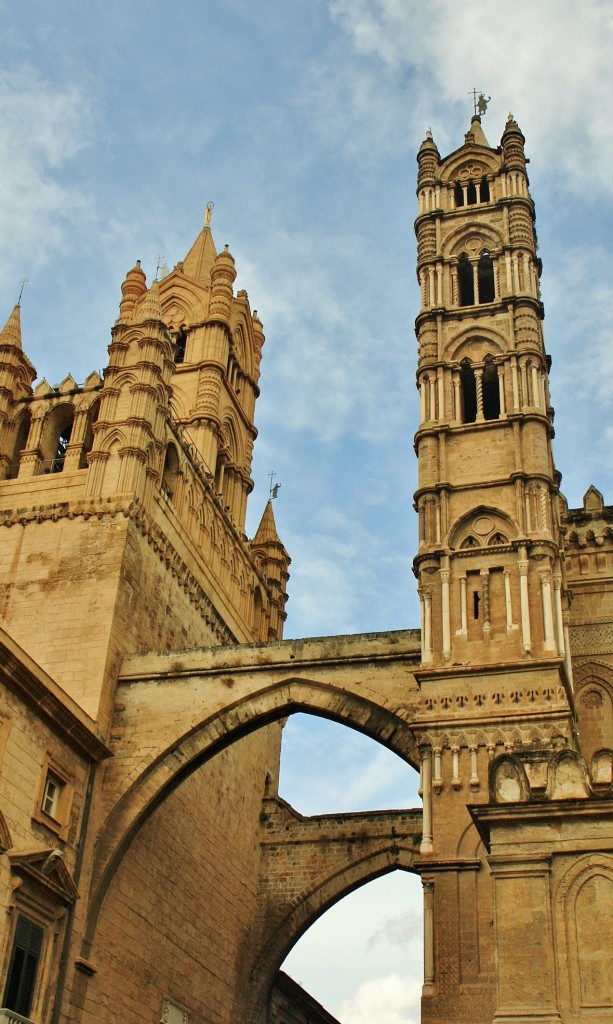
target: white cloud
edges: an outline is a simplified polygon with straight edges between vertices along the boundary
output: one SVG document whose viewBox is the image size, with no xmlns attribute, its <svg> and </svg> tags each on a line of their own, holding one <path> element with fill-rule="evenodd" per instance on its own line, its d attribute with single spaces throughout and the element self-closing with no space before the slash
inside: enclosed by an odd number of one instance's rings
<svg viewBox="0 0 613 1024">
<path fill-rule="evenodd" d="M 76 218 L 88 217 L 89 201 L 82 188 L 67 183 L 63 174 L 67 165 L 89 141 L 91 128 L 87 101 L 76 86 L 54 87 L 43 80 L 32 68 L 26 67 L 12 72 L 4 71 L 0 76 L 0 237 L 10 240 L 11 266 L 35 267 L 44 265 L 52 254 L 65 249 Z M 1 273 L 12 273 L 5 263 Z"/>
<path fill-rule="evenodd" d="M 354 997 L 343 1002 L 336 1013 L 342 1024 L 371 1024 L 375 1021 L 379 1024 L 418 1024 L 420 1017 L 420 1007 L 421 985 L 415 978 L 401 976 L 395 973 L 385 977 L 376 978 L 361 983 Z"/>
<path fill-rule="evenodd" d="M 541 158 L 555 160 L 555 173 L 564 175 L 574 190 L 585 189 L 586 167 L 591 181 L 611 194 L 613 186 L 609 168 L 613 153 L 613 127 L 608 113 L 613 99 L 613 81 L 609 72 L 613 40 L 613 9 L 607 0 L 585 0 L 579 18 L 573 0 L 517 0 L 499 28 L 500 6 L 497 0 L 459 4 L 451 0 L 438 0 L 429 4 L 407 4 L 402 0 L 331 0 L 330 13 L 347 34 L 358 57 L 374 57 L 399 76 L 410 76 L 405 85 L 413 126 L 429 110 L 421 131 L 432 118 L 440 151 L 457 146 L 457 116 L 462 106 L 468 111 L 467 90 L 472 83 L 492 94 L 496 125 L 511 107 L 520 117 L 520 124 L 531 140 L 538 139 Z"/>
</svg>

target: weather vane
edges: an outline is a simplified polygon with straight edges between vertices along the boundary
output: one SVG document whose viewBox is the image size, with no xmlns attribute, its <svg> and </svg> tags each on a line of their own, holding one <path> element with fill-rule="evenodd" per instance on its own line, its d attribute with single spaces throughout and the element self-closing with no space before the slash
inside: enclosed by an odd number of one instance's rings
<svg viewBox="0 0 613 1024">
<path fill-rule="evenodd" d="M 18 301 L 17 305 L 21 305 L 21 300 L 24 288 L 27 283 L 29 283 L 29 278 L 25 277 L 20 280 L 20 289 Z"/>
<path fill-rule="evenodd" d="M 274 478 L 276 475 L 276 471 L 271 471 L 268 475 L 270 480 L 269 497 L 270 500 L 273 500 L 277 498 L 281 483 L 273 483 Z"/>
<path fill-rule="evenodd" d="M 162 253 L 158 253 L 155 258 L 156 260 L 156 275 L 155 279 L 157 282 L 162 262 L 166 255 Z"/>
<path fill-rule="evenodd" d="M 474 114 L 476 116 L 481 116 L 485 114 L 489 103 L 491 100 L 491 96 L 486 98 L 483 92 L 480 92 L 474 88 L 468 95 L 473 96 Z"/>
<path fill-rule="evenodd" d="M 214 207 L 214 203 L 211 201 L 209 201 L 206 206 L 205 219 L 205 227 L 210 227 L 211 220 Z"/>
</svg>

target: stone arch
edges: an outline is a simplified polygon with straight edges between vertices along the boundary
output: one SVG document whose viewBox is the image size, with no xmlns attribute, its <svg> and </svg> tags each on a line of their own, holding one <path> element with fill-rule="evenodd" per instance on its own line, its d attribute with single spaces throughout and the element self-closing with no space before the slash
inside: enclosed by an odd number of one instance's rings
<svg viewBox="0 0 613 1024">
<path fill-rule="evenodd" d="M 494 331 L 481 329 L 468 328 L 453 338 L 446 348 L 445 357 L 450 360 L 460 362 L 466 355 L 475 364 L 483 363 L 488 355 L 496 359 L 507 351 L 508 344 L 505 339 Z"/>
<path fill-rule="evenodd" d="M 313 923 L 328 910 L 346 896 L 367 883 L 395 870 L 413 871 L 413 861 L 418 852 L 411 847 L 399 846 L 392 852 L 388 843 L 384 848 L 348 864 L 344 869 L 331 877 L 321 886 L 305 894 L 292 909 L 290 913 L 276 928 L 253 959 L 257 967 L 252 976 L 251 980 L 254 991 L 254 1000 L 249 1020 L 251 1024 L 258 1024 L 262 1021 L 272 983 L 283 961 L 291 949 Z"/>
<path fill-rule="evenodd" d="M 447 259 L 457 257 L 465 250 L 470 257 L 478 259 L 483 249 L 487 249 L 491 253 L 496 253 L 502 250 L 503 240 L 499 232 L 490 226 L 480 228 L 478 233 L 473 227 L 468 227 L 461 225 L 447 237 L 443 245 L 442 256 Z"/>
<path fill-rule="evenodd" d="M 41 457 L 41 468 L 43 472 L 61 472 L 63 468 L 67 447 L 70 442 L 75 413 L 74 403 L 66 401 L 62 401 L 54 406 L 46 415 L 44 419 L 39 446 Z"/>
<path fill-rule="evenodd" d="M 613 672 L 609 666 L 598 662 L 586 662 L 577 667 L 575 674 L 575 699 L 579 723 L 579 733 L 582 751 L 588 764 L 597 749 L 613 747 Z"/>
<path fill-rule="evenodd" d="M 145 758 L 131 773 L 104 825 L 97 844 L 82 955 L 88 956 L 100 911 L 113 877 L 132 841 L 152 814 L 178 786 L 203 764 L 235 742 L 261 727 L 301 711 L 329 718 L 359 731 L 383 744 L 416 768 L 415 741 L 408 724 L 393 711 L 345 689 L 307 679 L 285 678 L 257 692 L 252 692 L 205 718 L 152 759 Z"/>
<path fill-rule="evenodd" d="M 489 778 L 490 800 L 494 803 L 508 803 L 527 802 L 530 798 L 530 788 L 523 764 L 519 758 L 511 754 L 506 753 L 500 755 L 491 762 L 489 768 Z"/>
<path fill-rule="evenodd" d="M 564 1002 L 575 1012 L 601 1010 L 594 1019 L 599 1021 L 610 1020 L 613 1004 L 613 977 L 610 971 L 610 949 L 613 944 L 613 919 L 610 913 L 610 907 L 613 896 L 613 856 L 595 853 L 583 856 L 574 861 L 561 878 L 554 893 L 555 922 L 559 946 L 560 970 L 559 975 L 561 983 L 566 990 Z"/>
<path fill-rule="evenodd" d="M 470 537 L 474 540 L 474 544 L 467 544 L 468 547 L 491 547 L 503 542 L 509 542 L 517 536 L 517 529 L 510 517 L 495 508 L 483 505 L 472 510 L 451 527 L 447 543 L 452 550 L 462 548 Z M 502 541 L 497 539 L 502 536 Z"/>
</svg>

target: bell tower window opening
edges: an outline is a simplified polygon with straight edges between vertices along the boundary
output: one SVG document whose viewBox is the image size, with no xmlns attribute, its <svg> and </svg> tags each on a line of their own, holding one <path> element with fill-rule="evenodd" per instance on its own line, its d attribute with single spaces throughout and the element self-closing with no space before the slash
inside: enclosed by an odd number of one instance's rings
<svg viewBox="0 0 613 1024">
<path fill-rule="evenodd" d="M 60 434 L 58 438 L 56 451 L 52 464 L 52 473 L 58 473 L 63 471 L 67 449 L 70 442 L 72 431 L 72 421 Z"/>
<path fill-rule="evenodd" d="M 462 207 L 464 204 L 464 192 L 462 186 L 459 181 L 455 183 L 454 192 L 455 204 L 456 208 Z"/>
<path fill-rule="evenodd" d="M 462 422 L 466 423 L 475 422 L 477 413 L 477 394 L 475 374 L 469 359 L 465 358 L 462 362 L 460 371 L 461 381 L 462 407 Z"/>
<path fill-rule="evenodd" d="M 460 305 L 463 306 L 473 305 L 475 301 L 474 290 L 474 278 L 472 265 L 470 260 L 466 253 L 462 253 L 459 258 L 458 263 L 458 278 Z"/>
<path fill-rule="evenodd" d="M 175 339 L 175 354 L 174 359 L 175 365 L 179 365 L 185 362 L 185 355 L 187 338 L 187 334 L 185 328 L 180 328 Z"/>
<path fill-rule="evenodd" d="M 480 595 L 478 591 L 473 591 L 473 616 L 475 621 L 479 620 Z"/>
<path fill-rule="evenodd" d="M 480 186 L 480 200 L 483 204 L 490 201 L 490 192 L 489 183 L 484 175 L 481 181 Z"/>
<path fill-rule="evenodd" d="M 493 262 L 488 250 L 483 250 L 480 257 L 478 265 L 478 279 L 479 303 L 486 303 L 493 302 L 495 298 L 494 275 Z"/>
<path fill-rule="evenodd" d="M 473 205 L 477 204 L 477 193 L 475 184 L 473 181 L 469 181 L 467 189 L 467 205 Z"/>
<path fill-rule="evenodd" d="M 500 392 L 498 378 L 497 368 L 490 356 L 486 361 L 483 373 L 482 383 L 483 391 L 483 415 L 486 420 L 496 419 L 500 418 Z"/>
</svg>

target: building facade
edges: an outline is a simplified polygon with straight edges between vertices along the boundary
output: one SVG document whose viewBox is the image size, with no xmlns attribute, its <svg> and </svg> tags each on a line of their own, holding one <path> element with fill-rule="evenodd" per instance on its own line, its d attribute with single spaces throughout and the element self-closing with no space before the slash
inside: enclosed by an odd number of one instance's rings
<svg viewBox="0 0 613 1024">
<path fill-rule="evenodd" d="M 278 970 L 290 948 L 320 914 L 355 887 L 396 868 L 420 874 L 424 891 L 423 1024 L 569 1024 L 581 1020 L 604 1024 L 613 1016 L 610 964 L 613 947 L 613 511 L 592 486 L 581 509 L 567 509 L 551 451 L 553 433 L 534 220 L 521 130 L 510 116 L 499 147 L 491 147 L 476 116 L 460 148 L 443 159 L 429 135 L 418 152 L 417 269 L 422 301 L 416 322 L 420 423 L 417 435 L 419 540 L 414 565 L 422 608 L 421 630 L 283 642 L 289 561 L 268 502 L 254 539 L 244 535 L 264 330 L 244 291 L 234 292 L 235 268 L 229 249 L 216 252 L 208 220 L 183 262 L 149 288 L 138 262 L 125 278 L 104 376 L 35 385 L 36 372 L 24 352 L 17 306 L 0 335 L 0 668 L 0 958 L 4 1021 L 49 1024 L 267 1022 L 333 1019 Z M 283 720 L 300 709 L 344 722 L 385 744 L 421 772 L 422 809 L 303 818 L 277 796 Z"/>
</svg>

